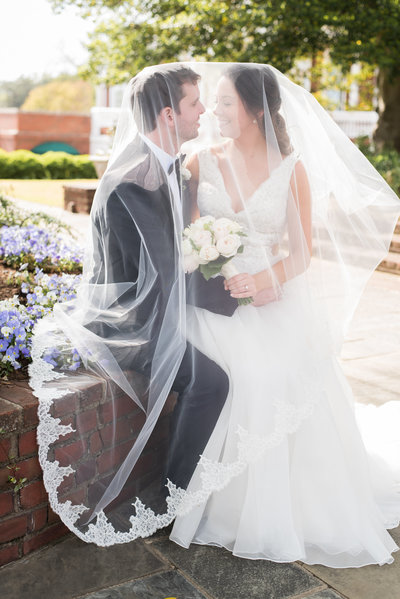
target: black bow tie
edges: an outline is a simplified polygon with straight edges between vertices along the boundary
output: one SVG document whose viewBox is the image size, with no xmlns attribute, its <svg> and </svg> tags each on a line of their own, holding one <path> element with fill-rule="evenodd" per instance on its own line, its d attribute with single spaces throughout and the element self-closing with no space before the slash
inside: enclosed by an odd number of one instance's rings
<svg viewBox="0 0 400 599">
<path fill-rule="evenodd" d="M 180 168 L 186 157 L 186 155 L 184 154 L 180 154 L 176 159 L 175 161 L 171 163 L 168 169 L 168 173 L 170 176 L 175 169 L 178 181 L 180 180 Z"/>
</svg>

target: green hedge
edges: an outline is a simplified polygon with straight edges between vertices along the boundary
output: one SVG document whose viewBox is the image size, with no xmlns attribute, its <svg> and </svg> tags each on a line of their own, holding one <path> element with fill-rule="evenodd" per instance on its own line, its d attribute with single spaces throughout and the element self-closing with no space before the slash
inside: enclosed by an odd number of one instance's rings
<svg viewBox="0 0 400 599">
<path fill-rule="evenodd" d="M 17 150 L 10 153 L 0 149 L 0 179 L 55 179 L 98 178 L 94 166 L 87 155 L 81 155 L 75 156 L 62 152 L 47 152 L 41 155 L 25 150 Z"/>
<path fill-rule="evenodd" d="M 385 151 L 374 154 L 367 154 L 367 157 L 373 165 L 397 194 L 400 195 L 400 154 L 395 150 L 388 150 L 390 151 Z"/>
<path fill-rule="evenodd" d="M 359 148 L 378 171 L 397 194 L 400 195 L 400 154 L 397 150 L 390 148 L 380 150 L 376 150 L 370 142 L 368 136 L 363 136 L 354 140 Z"/>
</svg>

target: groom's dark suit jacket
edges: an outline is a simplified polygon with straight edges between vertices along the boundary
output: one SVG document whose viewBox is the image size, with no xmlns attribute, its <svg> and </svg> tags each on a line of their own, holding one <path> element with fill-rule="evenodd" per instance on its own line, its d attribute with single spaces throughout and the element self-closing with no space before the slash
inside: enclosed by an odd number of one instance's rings
<svg viewBox="0 0 400 599">
<path fill-rule="evenodd" d="M 149 291 L 137 309 L 128 311 L 124 322 L 119 318 L 115 325 L 127 338 L 134 339 L 146 324 L 146 343 L 137 350 L 130 346 L 124 356 L 116 356 L 122 368 L 150 375 L 152 361 L 177 269 L 183 266 L 176 263 L 178 259 L 176 244 L 181 243 L 174 231 L 170 194 L 166 176 L 157 159 L 142 140 L 136 140 L 120 159 L 120 163 L 133 165 L 131 169 L 117 186 L 111 190 L 106 200 L 93 214 L 95 254 L 96 260 L 93 277 L 95 283 L 135 283 L 121 296 L 117 298 L 116 303 L 130 306 L 134 300 L 143 250 L 153 266 L 156 274 Z M 229 384 L 227 375 L 219 366 L 187 342 L 186 350 L 172 386 L 179 396 L 170 421 L 171 438 L 164 475 L 183 489 L 187 485 L 226 400 Z M 230 317 L 238 305 L 224 289 L 222 276 L 207 282 L 197 271 L 186 278 L 188 293 L 186 302 Z M 91 328 L 109 340 L 114 334 L 114 327 L 108 323 L 95 322 Z M 161 494 L 167 492 L 162 482 Z M 186 204 L 186 212 L 190 214 L 190 207 Z M 189 200 L 183 196 L 183 203 Z"/>
<path fill-rule="evenodd" d="M 145 245 L 147 254 L 156 271 L 156 279 L 149 294 L 136 311 L 134 320 L 126 323 L 126 332 L 131 328 L 133 335 L 144 323 L 148 322 L 156 307 L 157 317 L 152 319 L 151 342 L 146 345 L 146 356 L 141 355 L 140 361 L 150 365 L 152 350 L 155 346 L 175 276 L 177 255 L 170 195 L 167 179 L 156 157 L 142 140 L 136 139 L 125 151 L 118 162 L 134 165 L 111 192 L 105 202 L 92 217 L 95 231 L 94 240 L 96 261 L 94 271 L 94 282 L 99 283 L 113 283 L 136 282 L 138 278 L 141 253 Z M 222 276 L 207 281 L 197 270 L 195 273 L 186 276 L 187 290 L 187 302 L 217 313 L 231 316 L 238 305 L 224 289 Z M 118 302 L 132 300 L 132 296 L 136 291 L 136 287 L 132 287 Z M 188 198 L 183 194 L 184 213 L 191 213 L 187 208 Z M 103 328 L 102 334 L 108 337 L 113 335 L 112 328 L 108 332 Z"/>
</svg>

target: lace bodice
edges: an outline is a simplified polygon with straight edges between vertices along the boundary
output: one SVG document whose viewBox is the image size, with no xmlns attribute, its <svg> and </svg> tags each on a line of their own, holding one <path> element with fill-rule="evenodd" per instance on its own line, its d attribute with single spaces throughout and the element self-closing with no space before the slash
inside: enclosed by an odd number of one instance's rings
<svg viewBox="0 0 400 599">
<path fill-rule="evenodd" d="M 199 170 L 198 203 L 201 216 L 211 215 L 216 218 L 225 217 L 235 221 L 242 225 L 246 237 L 243 237 L 244 252 L 236 256 L 231 262 L 242 272 L 248 272 L 252 274 L 265 269 L 266 259 L 272 264 L 281 259 L 281 255 L 273 253 L 274 246 L 279 246 L 285 229 L 288 193 L 291 173 L 298 156 L 294 151 L 285 157 L 279 166 L 273 170 L 269 178 L 263 181 L 247 201 L 246 208 L 236 213 L 232 208 L 230 197 L 226 190 L 222 174 L 218 165 L 218 158 L 208 149 L 204 149 L 199 154 Z"/>
</svg>

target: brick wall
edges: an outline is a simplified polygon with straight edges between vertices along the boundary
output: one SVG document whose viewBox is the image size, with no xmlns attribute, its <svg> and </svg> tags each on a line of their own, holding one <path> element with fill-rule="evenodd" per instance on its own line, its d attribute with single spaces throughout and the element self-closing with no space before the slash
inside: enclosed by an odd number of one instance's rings
<svg viewBox="0 0 400 599">
<path fill-rule="evenodd" d="M 65 535 L 68 530 L 50 508 L 43 484 L 36 440 L 37 412 L 37 400 L 32 394 L 26 381 L 0 385 L 0 427 L 6 430 L 0 441 L 0 565 L 13 561 Z M 61 419 L 62 424 L 72 424 L 76 431 L 63 436 L 52 446 L 48 456 L 50 460 L 58 459 L 61 466 L 71 464 L 76 472 L 65 478 L 59 489 L 59 500 L 64 501 L 69 499 L 75 503 L 85 503 L 88 499 L 91 505 L 127 454 L 144 421 L 143 412 L 131 399 L 117 389 L 113 388 L 113 402 L 110 401 L 110 387 L 105 394 L 105 388 L 92 377 L 76 375 L 74 392 L 67 395 L 57 402 L 52 415 Z M 126 484 L 117 501 L 132 500 L 140 485 L 147 478 L 153 479 L 163 461 L 159 456 L 165 456 L 169 430 L 169 416 L 175 400 L 172 394 L 168 400 L 157 425 L 134 470 L 134 475 Z M 15 493 L 7 479 L 10 472 L 6 467 L 13 455 L 18 468 L 17 478 L 28 478 L 22 490 Z"/>
<path fill-rule="evenodd" d="M 52 511 L 47 502 L 47 495 L 43 486 L 41 469 L 38 460 L 36 438 L 37 412 L 37 401 L 29 389 L 26 381 L 8 385 L 4 382 L 0 386 L 0 427 L 5 429 L 5 435 L 0 438 L 0 566 L 16 559 L 60 537 L 68 532 L 66 528 Z M 21 469 L 16 472 L 17 478 L 27 478 L 26 485 L 18 492 L 14 494 L 13 487 L 7 480 L 10 472 L 7 466 L 10 462 L 10 458 L 14 458 L 16 465 Z"/>
<path fill-rule="evenodd" d="M 2 109 L 0 113 L 0 148 L 9 151 L 20 149 L 30 150 L 36 146 L 43 143 L 53 141 L 63 142 L 69 144 L 77 149 L 80 154 L 89 154 L 89 145 L 91 122 L 90 115 L 60 113 L 38 112 L 25 112 L 14 109 Z"/>
</svg>

